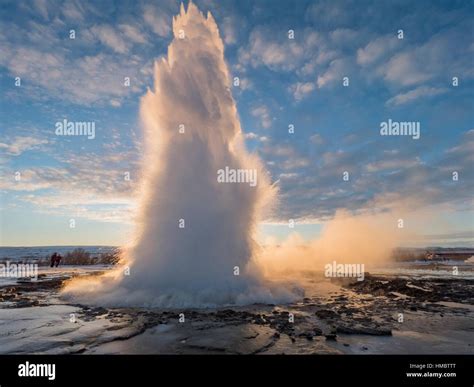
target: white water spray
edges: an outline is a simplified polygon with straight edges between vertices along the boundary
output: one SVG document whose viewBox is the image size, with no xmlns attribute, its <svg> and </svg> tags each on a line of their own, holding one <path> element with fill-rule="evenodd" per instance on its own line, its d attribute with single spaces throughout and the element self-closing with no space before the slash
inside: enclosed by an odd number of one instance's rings
<svg viewBox="0 0 474 387">
<path fill-rule="evenodd" d="M 272 201 L 274 194 L 267 175 L 257 157 L 248 153 L 245 148 L 236 106 L 230 90 L 231 84 L 227 66 L 224 59 L 224 47 L 215 21 L 210 12 L 205 18 L 194 4 L 190 3 L 186 12 L 182 5 L 180 14 L 173 19 L 174 38 L 169 47 L 167 57 L 156 63 L 154 71 L 155 83 L 153 91 L 149 90 L 141 102 L 141 114 L 144 130 L 145 152 L 142 175 L 142 194 L 134 245 L 126 254 L 125 260 L 131 272 L 125 277 L 121 270 L 102 278 L 96 284 L 71 282 L 65 292 L 76 296 L 84 294 L 102 304 L 171 307 L 193 307 L 288 301 L 295 296 L 281 289 L 276 293 L 263 280 L 253 260 L 257 247 L 254 241 L 255 227 L 262 212 Z M 218 170 L 227 169 L 256 171 L 259 184 L 223 183 L 217 178 Z"/>
</svg>

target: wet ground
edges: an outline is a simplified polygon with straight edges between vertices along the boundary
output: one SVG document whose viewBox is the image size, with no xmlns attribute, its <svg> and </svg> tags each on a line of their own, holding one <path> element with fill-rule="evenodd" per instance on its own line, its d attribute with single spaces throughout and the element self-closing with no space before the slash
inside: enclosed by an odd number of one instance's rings
<svg viewBox="0 0 474 387">
<path fill-rule="evenodd" d="M 306 291 L 306 297 L 299 302 L 289 305 L 254 305 L 221 309 L 169 310 L 106 308 L 67 304 L 58 295 L 64 280 L 77 275 L 98 275 L 98 268 L 75 270 L 64 268 L 52 273 L 41 274 L 37 281 L 22 281 L 0 285 L 0 353 L 155 353 L 256 354 L 431 353 L 474 353 L 474 280 L 463 278 L 424 276 L 366 275 L 364 281 L 341 279 L 328 279 L 317 273 L 306 273 L 301 282 Z"/>
</svg>

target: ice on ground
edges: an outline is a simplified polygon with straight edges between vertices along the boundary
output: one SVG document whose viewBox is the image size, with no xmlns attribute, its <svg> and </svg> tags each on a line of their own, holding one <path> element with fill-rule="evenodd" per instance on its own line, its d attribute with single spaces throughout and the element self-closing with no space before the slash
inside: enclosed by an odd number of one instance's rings
<svg viewBox="0 0 474 387">
<path fill-rule="evenodd" d="M 92 321 L 84 321 L 80 319 L 81 308 L 67 305 L 50 305 L 52 306 L 9 309 L 11 308 L 0 309 L 0 354 L 62 354 L 83 352 L 88 348 L 94 347 L 113 340 L 129 338 L 140 331 L 141 327 L 137 324 L 131 324 L 126 321 L 115 324 L 105 319 L 96 319 Z"/>
</svg>

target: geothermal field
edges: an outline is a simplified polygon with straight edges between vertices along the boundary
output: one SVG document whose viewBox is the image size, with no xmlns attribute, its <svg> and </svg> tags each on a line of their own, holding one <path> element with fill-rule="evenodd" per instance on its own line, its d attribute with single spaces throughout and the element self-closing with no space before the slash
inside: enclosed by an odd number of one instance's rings
<svg viewBox="0 0 474 387">
<path fill-rule="evenodd" d="M 188 307 L 184 308 L 109 307 L 64 301 L 60 291 L 65 282 L 71 278 L 93 279 L 111 269 L 100 265 L 64 267 L 60 270 L 45 268 L 41 270 L 37 281 L 0 284 L 2 307 L 0 311 L 0 347 L 3 354 L 203 354 L 461 354 L 472 353 L 474 345 L 472 331 L 474 321 L 473 296 L 473 284 L 474 268 L 472 264 L 463 265 L 458 277 L 452 276 L 452 264 L 443 265 L 435 271 L 430 264 L 410 263 L 391 266 L 366 275 L 364 281 L 342 279 L 328 280 L 323 272 L 309 271 L 299 275 L 298 286 L 304 287 L 304 296 L 290 303 L 258 303 L 242 306 L 231 305 L 211 308 Z"/>
</svg>

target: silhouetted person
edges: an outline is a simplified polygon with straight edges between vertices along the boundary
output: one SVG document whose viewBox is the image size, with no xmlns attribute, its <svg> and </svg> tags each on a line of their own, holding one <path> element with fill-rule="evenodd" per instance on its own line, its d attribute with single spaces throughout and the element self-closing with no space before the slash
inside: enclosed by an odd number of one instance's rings
<svg viewBox="0 0 474 387">
<path fill-rule="evenodd" d="M 57 254 L 56 259 L 56 267 L 58 267 L 62 259 L 62 256 L 59 254 Z"/>
<path fill-rule="evenodd" d="M 57 263 L 56 262 L 58 255 L 56 252 L 54 252 L 51 257 L 51 262 L 50 267 L 55 267 L 53 266 Z"/>
</svg>

